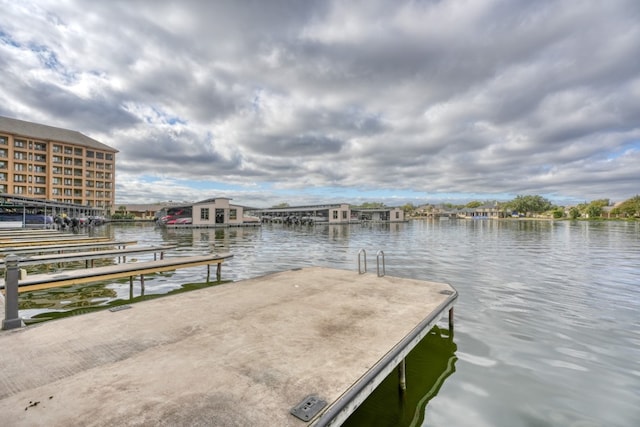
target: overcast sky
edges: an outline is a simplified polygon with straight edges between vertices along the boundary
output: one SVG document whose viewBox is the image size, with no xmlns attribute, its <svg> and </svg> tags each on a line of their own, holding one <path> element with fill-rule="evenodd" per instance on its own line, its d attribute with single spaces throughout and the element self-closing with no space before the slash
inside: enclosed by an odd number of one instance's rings
<svg viewBox="0 0 640 427">
<path fill-rule="evenodd" d="M 0 115 L 76 130 L 117 149 L 116 203 L 199 200 L 214 197 L 231 197 L 235 203 L 261 207 L 286 202 L 292 205 L 341 201 L 351 203 L 378 201 L 391 205 L 445 201 L 508 200 L 520 194 L 540 194 L 560 204 L 604 198 L 620 201 L 640 193 L 640 1 L 449 0 L 283 1 L 162 1 L 0 0 Z"/>
</svg>

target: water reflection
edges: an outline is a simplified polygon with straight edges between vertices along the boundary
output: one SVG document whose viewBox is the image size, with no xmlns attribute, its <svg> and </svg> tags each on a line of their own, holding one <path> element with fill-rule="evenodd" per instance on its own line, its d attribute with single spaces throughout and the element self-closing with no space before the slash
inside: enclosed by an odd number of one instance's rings
<svg viewBox="0 0 640 427">
<path fill-rule="evenodd" d="M 457 346 L 448 330 L 436 326 L 430 332 L 411 352 L 406 359 L 407 390 L 403 392 L 399 391 L 398 374 L 394 370 L 371 395 L 350 417 L 343 425 L 349 427 L 371 426 L 390 427 L 419 426 L 423 422 L 427 405 L 431 399 L 435 397 L 447 378 L 455 372 Z"/>
<path fill-rule="evenodd" d="M 439 221 L 427 220 L 408 223 L 297 227 L 269 224 L 256 228 L 162 230 L 149 226 L 116 226 L 103 228 L 106 236 L 118 240 L 137 240 L 140 245 L 178 244 L 178 248 L 167 257 L 216 251 L 233 253 L 234 257 L 223 264 L 222 279 L 239 280 L 299 267 L 318 266 L 357 270 L 357 252 L 364 247 L 369 255 L 370 270 L 375 268 L 375 254 L 379 249 L 385 252 L 387 275 L 448 282 L 461 294 L 456 305 L 456 326 L 455 375 L 447 379 L 435 398 L 430 398 L 423 424 L 438 426 L 476 425 L 504 427 L 533 425 L 548 426 L 583 425 L 623 426 L 638 425 L 640 406 L 636 405 L 640 394 L 640 274 L 640 222 L 500 221 Z M 186 283 L 205 281 L 205 268 L 178 270 L 173 275 L 148 277 L 145 295 L 166 294 Z M 397 380 L 391 382 L 389 400 L 379 404 L 388 405 L 395 419 L 410 420 L 397 407 Z M 62 302 L 47 301 L 43 292 L 35 300 L 44 316 L 62 307 Z M 106 288 L 118 294 L 111 301 L 128 300 L 128 284 L 111 283 Z M 21 310 L 21 316 L 31 316 L 30 310 Z M 105 305 L 98 295 L 93 302 Z M 133 298 L 140 297 L 138 284 Z"/>
</svg>

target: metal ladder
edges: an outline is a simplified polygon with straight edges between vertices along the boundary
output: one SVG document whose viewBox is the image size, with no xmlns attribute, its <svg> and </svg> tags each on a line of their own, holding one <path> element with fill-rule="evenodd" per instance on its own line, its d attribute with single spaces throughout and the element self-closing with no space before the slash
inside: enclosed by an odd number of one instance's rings
<svg viewBox="0 0 640 427">
<path fill-rule="evenodd" d="M 385 267 L 385 258 L 383 250 L 379 250 L 376 255 L 376 260 L 377 276 L 381 277 L 385 276 L 386 272 Z M 367 272 L 367 268 L 366 249 L 360 249 L 358 253 L 358 270 L 359 274 L 363 274 Z M 382 272 L 380 269 L 380 259 L 382 259 Z M 364 270 L 362 267 L 361 260 L 364 260 Z"/>
</svg>

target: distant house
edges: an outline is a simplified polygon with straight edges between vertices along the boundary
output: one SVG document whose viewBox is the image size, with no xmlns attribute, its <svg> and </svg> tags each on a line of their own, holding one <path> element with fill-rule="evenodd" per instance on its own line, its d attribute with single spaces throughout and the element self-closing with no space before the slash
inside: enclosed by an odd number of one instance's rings
<svg viewBox="0 0 640 427">
<path fill-rule="evenodd" d="M 474 208 L 465 208 L 457 210 L 457 215 L 459 218 L 478 219 L 495 219 L 504 217 L 504 213 L 502 209 L 496 204 L 487 204 Z"/>
</svg>

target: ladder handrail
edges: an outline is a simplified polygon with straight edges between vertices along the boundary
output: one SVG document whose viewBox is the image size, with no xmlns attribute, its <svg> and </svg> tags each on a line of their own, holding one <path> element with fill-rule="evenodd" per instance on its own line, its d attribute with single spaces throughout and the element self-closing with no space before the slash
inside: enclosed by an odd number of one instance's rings
<svg viewBox="0 0 640 427">
<path fill-rule="evenodd" d="M 386 273 L 385 266 L 385 261 L 384 252 L 381 250 L 379 250 L 376 255 L 377 272 L 377 276 L 379 277 L 383 277 Z M 382 256 L 382 274 L 380 274 L 380 256 Z"/>
<path fill-rule="evenodd" d="M 366 273 L 367 267 L 366 257 L 366 253 L 365 249 L 360 249 L 358 253 L 358 270 L 359 274 L 363 274 Z M 364 272 L 361 268 L 361 254 L 364 254 Z"/>
</svg>

